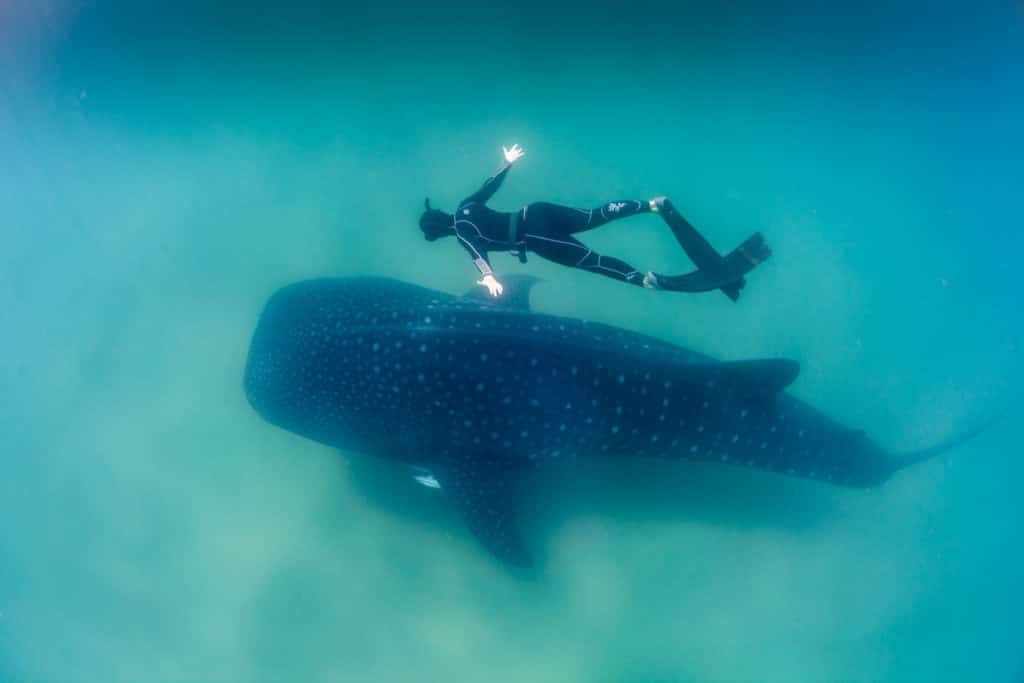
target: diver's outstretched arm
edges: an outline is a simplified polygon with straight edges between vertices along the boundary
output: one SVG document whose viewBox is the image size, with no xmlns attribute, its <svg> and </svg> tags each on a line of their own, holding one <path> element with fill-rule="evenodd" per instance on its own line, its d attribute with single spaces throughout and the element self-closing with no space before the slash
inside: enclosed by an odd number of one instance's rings
<svg viewBox="0 0 1024 683">
<path fill-rule="evenodd" d="M 491 198 L 500 187 L 508 171 L 514 162 L 520 158 L 526 153 L 515 143 L 511 148 L 503 147 L 503 153 L 505 161 L 499 169 L 484 182 L 483 186 L 474 193 L 462 201 L 461 204 L 465 204 L 473 202 L 484 204 Z"/>
</svg>

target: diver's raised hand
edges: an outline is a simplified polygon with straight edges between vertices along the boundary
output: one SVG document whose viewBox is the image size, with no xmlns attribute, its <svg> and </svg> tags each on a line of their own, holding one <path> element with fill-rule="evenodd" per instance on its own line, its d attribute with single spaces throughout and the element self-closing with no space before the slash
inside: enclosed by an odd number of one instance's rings
<svg viewBox="0 0 1024 683">
<path fill-rule="evenodd" d="M 513 144 L 512 148 L 502 147 L 505 159 L 509 164 L 513 163 L 525 154 L 524 150 L 521 149 L 518 144 Z"/>
<path fill-rule="evenodd" d="M 496 297 L 502 294 L 503 290 L 503 286 L 496 279 L 492 274 L 485 275 L 481 280 L 479 280 L 476 284 L 487 287 L 491 296 Z"/>
</svg>

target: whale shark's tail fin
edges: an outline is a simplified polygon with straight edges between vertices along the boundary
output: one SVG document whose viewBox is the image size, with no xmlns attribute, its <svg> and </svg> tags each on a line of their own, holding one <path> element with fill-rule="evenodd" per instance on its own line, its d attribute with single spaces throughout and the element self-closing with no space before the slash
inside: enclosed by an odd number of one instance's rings
<svg viewBox="0 0 1024 683">
<path fill-rule="evenodd" d="M 914 451 L 893 453 L 890 457 L 892 467 L 894 472 L 909 466 L 937 456 L 970 441 L 984 432 L 1001 420 L 1007 414 L 1004 410 L 960 433 L 951 436 L 931 446 Z"/>
</svg>

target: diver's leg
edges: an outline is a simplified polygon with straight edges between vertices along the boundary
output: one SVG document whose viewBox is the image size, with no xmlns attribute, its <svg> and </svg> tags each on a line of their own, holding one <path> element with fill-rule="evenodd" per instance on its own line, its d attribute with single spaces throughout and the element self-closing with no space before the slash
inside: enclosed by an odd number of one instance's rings
<svg viewBox="0 0 1024 683">
<path fill-rule="evenodd" d="M 720 290 L 735 302 L 746 281 L 743 276 L 771 254 L 761 235 L 755 234 L 726 257 L 721 256 L 693 226 L 682 217 L 666 197 L 658 197 L 647 201 L 627 200 L 612 202 L 590 210 L 579 209 L 548 203 L 533 203 L 524 210 L 524 228 L 527 248 L 550 260 L 581 268 L 654 289 L 693 292 Z M 570 235 L 600 226 L 610 221 L 647 212 L 658 213 L 670 227 L 680 244 L 699 269 L 695 272 L 677 276 L 649 273 L 645 276 L 618 259 L 596 254 Z"/>
<path fill-rule="evenodd" d="M 570 233 L 583 232 L 604 225 L 609 222 L 615 220 L 652 212 L 652 205 L 647 200 L 615 200 L 592 209 L 580 209 L 554 206 L 560 211 L 573 213 L 572 220 L 567 221 Z"/>
<path fill-rule="evenodd" d="M 527 232 L 524 237 L 527 247 L 530 251 L 547 260 L 564 265 L 581 269 L 634 285 L 644 285 L 645 275 L 618 258 L 598 254 L 572 236 L 559 234 L 539 234 Z"/>
<path fill-rule="evenodd" d="M 583 209 L 545 202 L 536 202 L 525 207 L 523 220 L 526 227 L 535 233 L 569 235 L 593 229 L 611 221 L 653 211 L 652 206 L 648 200 L 616 200 L 592 209 Z"/>
<path fill-rule="evenodd" d="M 613 220 L 629 217 L 644 213 L 655 213 L 661 216 L 693 263 L 699 268 L 711 271 L 721 270 L 724 265 L 723 258 L 697 230 L 676 209 L 669 199 L 663 196 L 645 200 L 615 200 L 592 209 L 580 209 L 555 204 L 539 203 L 528 207 L 527 214 L 533 212 L 535 221 L 545 224 L 545 233 L 575 234 L 599 227 Z"/>
<path fill-rule="evenodd" d="M 668 198 L 662 196 L 646 200 L 616 200 L 592 209 L 582 209 L 542 202 L 529 205 L 525 213 L 526 222 L 543 223 L 545 233 L 575 234 L 599 227 L 613 220 L 629 217 L 644 213 L 656 213 L 661 216 L 693 263 L 700 268 L 720 268 L 723 258 L 697 230 L 676 209 Z"/>
</svg>

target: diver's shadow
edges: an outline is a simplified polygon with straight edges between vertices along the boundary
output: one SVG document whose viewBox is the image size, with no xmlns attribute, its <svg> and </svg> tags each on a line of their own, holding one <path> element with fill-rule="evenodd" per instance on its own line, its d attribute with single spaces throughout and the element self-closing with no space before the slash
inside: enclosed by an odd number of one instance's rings
<svg viewBox="0 0 1024 683">
<path fill-rule="evenodd" d="M 700 523 L 742 530 L 787 529 L 797 531 L 814 527 L 839 511 L 833 486 L 728 465 L 636 458 L 587 458 L 540 467 L 522 484 L 520 524 L 528 545 L 540 561 L 546 538 L 558 526 L 584 516 L 589 520 L 660 524 Z M 416 482 L 408 465 L 364 455 L 353 455 L 348 469 L 351 486 L 367 503 L 416 524 L 451 530 L 461 525 L 442 490 L 428 488 Z"/>
</svg>

